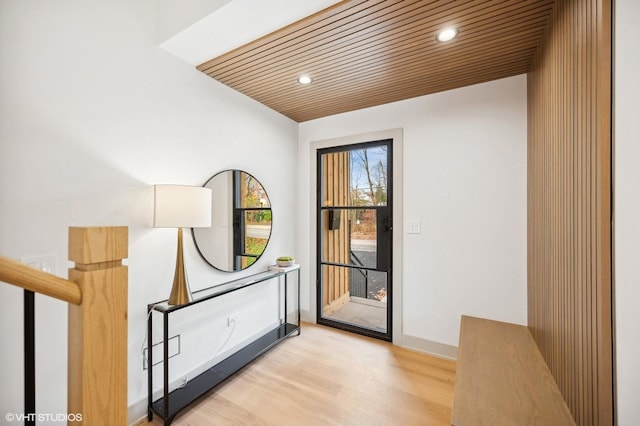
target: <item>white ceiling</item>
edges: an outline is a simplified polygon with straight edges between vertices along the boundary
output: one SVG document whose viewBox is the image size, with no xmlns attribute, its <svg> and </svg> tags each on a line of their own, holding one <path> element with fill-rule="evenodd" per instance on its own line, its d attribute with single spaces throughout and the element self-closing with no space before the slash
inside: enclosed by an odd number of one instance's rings
<svg viewBox="0 0 640 426">
<path fill-rule="evenodd" d="M 214 11 L 161 43 L 160 47 L 195 66 L 274 31 L 339 2 L 339 0 L 208 0 L 210 8 L 215 7 Z M 167 11 L 159 10 L 159 23 L 166 27 L 173 16 L 167 16 Z M 193 2 L 193 8 L 199 10 L 206 10 L 201 1 Z M 190 3 L 181 1 L 181 7 L 189 7 Z M 159 28 L 159 34 L 167 31 Z"/>
</svg>

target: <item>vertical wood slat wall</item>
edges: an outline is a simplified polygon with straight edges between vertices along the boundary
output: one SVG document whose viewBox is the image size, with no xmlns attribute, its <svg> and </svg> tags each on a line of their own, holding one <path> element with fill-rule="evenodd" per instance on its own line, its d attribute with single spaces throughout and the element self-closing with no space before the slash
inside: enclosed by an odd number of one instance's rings
<svg viewBox="0 0 640 426">
<path fill-rule="evenodd" d="M 528 78 L 528 319 L 529 327 L 578 425 L 607 425 L 613 423 L 613 409 L 611 231 L 611 1 L 601 0 L 560 1 L 556 3 L 553 19 Z"/>
<path fill-rule="evenodd" d="M 349 151 L 323 154 L 323 172 L 325 197 L 324 206 L 349 206 Z M 323 314 L 328 315 L 348 301 L 350 292 L 349 283 L 349 268 L 326 266 L 323 272 Z M 328 211 L 324 211 L 322 259 L 329 262 L 349 264 L 349 235 L 346 216 L 341 217 L 340 229 L 330 230 L 328 224 Z"/>
</svg>

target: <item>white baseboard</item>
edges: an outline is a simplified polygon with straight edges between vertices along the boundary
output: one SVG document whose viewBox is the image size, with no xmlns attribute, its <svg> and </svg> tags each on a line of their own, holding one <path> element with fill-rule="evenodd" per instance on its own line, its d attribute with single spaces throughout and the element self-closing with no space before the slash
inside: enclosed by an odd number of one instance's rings
<svg viewBox="0 0 640 426">
<path fill-rule="evenodd" d="M 128 426 L 138 426 L 147 423 L 147 401 L 148 400 L 144 399 L 135 404 L 128 407 Z M 144 412 L 144 415 L 141 415 L 140 412 Z"/>
<path fill-rule="evenodd" d="M 427 353 L 431 355 L 454 360 L 457 360 L 457 347 L 450 345 L 417 337 L 408 335 L 402 335 L 402 346 L 411 349 Z"/>
<path fill-rule="evenodd" d="M 306 322 L 313 323 L 315 324 L 316 322 L 315 312 L 311 312 L 310 310 L 301 310 L 300 312 L 301 320 Z"/>
</svg>

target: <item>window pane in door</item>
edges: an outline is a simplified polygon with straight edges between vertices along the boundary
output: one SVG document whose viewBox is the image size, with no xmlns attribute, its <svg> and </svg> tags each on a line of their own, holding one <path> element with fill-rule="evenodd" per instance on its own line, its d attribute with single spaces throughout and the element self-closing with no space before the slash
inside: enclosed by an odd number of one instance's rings
<svg viewBox="0 0 640 426">
<path fill-rule="evenodd" d="M 350 205 L 355 207 L 360 206 L 387 206 L 387 146 L 376 146 L 363 148 L 350 151 Z"/>
<path fill-rule="evenodd" d="M 364 269 L 329 265 L 322 265 L 322 317 L 341 322 L 381 332 L 386 332 L 387 316 L 387 273 L 378 271 L 362 270 Z"/>
<path fill-rule="evenodd" d="M 376 268 L 377 250 L 377 209 L 339 209 L 325 209 L 322 213 L 321 224 L 323 233 L 321 258 L 324 262 L 354 265 L 369 268 Z"/>
<path fill-rule="evenodd" d="M 388 183 L 387 166 L 387 146 L 375 146 L 345 151 L 323 154 L 321 158 L 322 175 L 323 181 L 321 198 L 323 207 L 330 207 L 387 206 L 387 187 Z"/>
</svg>

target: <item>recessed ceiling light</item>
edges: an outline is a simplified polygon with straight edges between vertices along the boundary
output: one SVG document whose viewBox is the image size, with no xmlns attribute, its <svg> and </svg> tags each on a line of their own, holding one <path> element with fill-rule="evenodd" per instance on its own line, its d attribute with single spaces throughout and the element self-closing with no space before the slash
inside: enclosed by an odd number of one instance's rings
<svg viewBox="0 0 640 426">
<path fill-rule="evenodd" d="M 313 81 L 311 77 L 307 75 L 300 75 L 297 80 L 300 84 L 307 85 L 311 83 Z"/>
<path fill-rule="evenodd" d="M 458 35 L 458 31 L 456 28 L 450 27 L 444 29 L 440 31 L 436 37 L 437 42 L 445 42 L 449 41 L 453 39 Z"/>
</svg>

